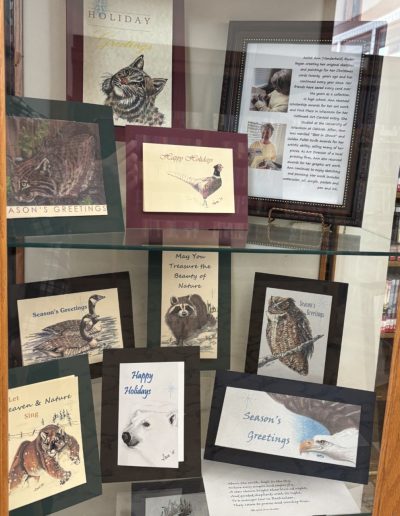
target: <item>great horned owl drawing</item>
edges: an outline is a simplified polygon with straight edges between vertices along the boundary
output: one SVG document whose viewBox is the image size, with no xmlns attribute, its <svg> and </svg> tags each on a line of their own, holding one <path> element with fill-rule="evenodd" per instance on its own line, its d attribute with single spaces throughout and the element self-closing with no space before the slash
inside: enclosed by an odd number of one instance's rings
<svg viewBox="0 0 400 516">
<path fill-rule="evenodd" d="M 286 298 L 278 296 L 271 296 L 269 300 L 266 314 L 268 319 L 266 333 L 267 341 L 273 356 L 280 355 L 300 346 L 302 344 L 313 339 L 310 324 L 304 312 L 296 306 L 295 301 L 291 298 Z M 307 376 L 309 372 L 309 362 L 314 350 L 314 345 L 311 341 L 310 344 L 298 351 L 283 357 L 278 358 L 280 362 L 301 375 Z"/>
</svg>

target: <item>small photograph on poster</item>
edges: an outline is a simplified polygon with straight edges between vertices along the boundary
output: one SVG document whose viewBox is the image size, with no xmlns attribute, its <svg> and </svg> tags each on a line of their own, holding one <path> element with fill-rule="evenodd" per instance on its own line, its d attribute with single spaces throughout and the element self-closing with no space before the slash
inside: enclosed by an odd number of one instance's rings
<svg viewBox="0 0 400 516">
<path fill-rule="evenodd" d="M 291 290 L 272 288 L 267 288 L 266 292 L 260 349 L 260 358 L 258 366 L 258 374 L 274 376 L 291 379 L 304 380 L 323 382 L 332 303 L 332 296 L 308 292 L 298 292 Z"/>
<path fill-rule="evenodd" d="M 253 121 L 249 121 L 247 125 L 249 146 L 248 155 L 248 167 L 255 169 L 265 169 L 277 171 L 281 171 L 284 155 L 285 140 L 287 125 L 279 123 L 260 123 Z"/>
<path fill-rule="evenodd" d="M 103 171 L 100 148 L 99 124 L 60 120 L 7 116 L 7 215 L 8 219 L 23 218 L 94 216 L 108 215 L 103 175 Z"/>
<path fill-rule="evenodd" d="M 200 358 L 217 358 L 218 330 L 219 263 L 218 253 L 211 252 L 199 253 L 171 252 L 167 251 L 162 253 L 162 293 L 161 316 L 161 346 L 200 346 Z"/>
<path fill-rule="evenodd" d="M 235 213 L 233 154 L 233 149 L 179 145 L 143 143 L 143 212 L 202 213 Z"/>
<path fill-rule="evenodd" d="M 86 483 L 85 463 L 82 447 L 81 419 L 78 388 L 78 377 L 72 375 L 20 387 L 9 389 L 9 498 L 10 511 L 71 489 Z"/>
<path fill-rule="evenodd" d="M 184 460 L 184 378 L 185 372 L 184 362 L 170 362 L 166 363 L 150 362 L 148 363 L 121 363 L 119 370 L 118 440 L 118 459 L 117 464 L 121 466 L 130 466 L 166 468 L 179 468 L 179 462 Z"/>
<path fill-rule="evenodd" d="M 209 516 L 205 493 L 193 493 L 189 494 L 175 495 L 147 498 L 145 504 L 145 516 L 175 516 L 179 515 L 190 516 Z"/>
<path fill-rule="evenodd" d="M 53 359 L 70 357 L 87 353 L 90 364 L 101 362 L 104 350 L 123 347 L 119 302 L 117 288 L 112 288 L 28 299 L 17 300 L 21 345 L 22 362 L 24 366 Z"/>
<path fill-rule="evenodd" d="M 254 68 L 254 84 L 251 88 L 251 92 L 250 111 L 256 111 L 277 112 L 286 113 L 288 109 L 290 93 L 292 73 L 292 69 L 280 68 Z"/>
</svg>

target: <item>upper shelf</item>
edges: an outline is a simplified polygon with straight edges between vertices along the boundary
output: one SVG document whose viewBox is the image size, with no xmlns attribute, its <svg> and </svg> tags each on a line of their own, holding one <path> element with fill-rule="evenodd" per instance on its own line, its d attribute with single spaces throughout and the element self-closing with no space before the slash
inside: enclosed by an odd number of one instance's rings
<svg viewBox="0 0 400 516">
<path fill-rule="evenodd" d="M 367 230 L 342 226 L 324 232 L 319 224 L 292 221 L 278 220 L 269 223 L 265 220 L 251 217 L 248 231 L 213 230 L 151 229 L 128 229 L 124 232 L 117 233 L 73 234 L 45 236 L 8 237 L 8 247 L 43 248 L 117 249 L 124 250 L 161 250 L 165 249 L 212 250 L 222 252 L 270 253 L 303 254 L 383 256 L 400 255 L 400 246 L 395 248 L 391 247 L 390 240 Z"/>
</svg>

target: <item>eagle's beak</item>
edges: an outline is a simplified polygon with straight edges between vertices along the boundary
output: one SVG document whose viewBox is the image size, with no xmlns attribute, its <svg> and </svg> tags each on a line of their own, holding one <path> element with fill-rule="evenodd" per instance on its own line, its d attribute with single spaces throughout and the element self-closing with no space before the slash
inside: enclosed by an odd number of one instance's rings
<svg viewBox="0 0 400 516">
<path fill-rule="evenodd" d="M 304 453 L 305 452 L 312 451 L 314 448 L 315 444 L 313 440 L 306 440 L 302 442 L 301 441 L 299 448 L 300 454 Z"/>
</svg>

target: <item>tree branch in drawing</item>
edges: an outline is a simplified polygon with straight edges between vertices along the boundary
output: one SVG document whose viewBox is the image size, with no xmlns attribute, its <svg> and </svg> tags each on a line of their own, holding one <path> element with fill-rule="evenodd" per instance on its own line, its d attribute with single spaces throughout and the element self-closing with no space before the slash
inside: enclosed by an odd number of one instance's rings
<svg viewBox="0 0 400 516">
<path fill-rule="evenodd" d="M 303 349 L 311 344 L 315 343 L 315 342 L 320 339 L 325 335 L 318 335 L 311 339 L 304 342 L 300 345 L 292 349 L 282 353 L 272 355 L 259 359 L 258 366 L 259 368 L 272 362 L 278 359 L 297 353 Z"/>
</svg>

